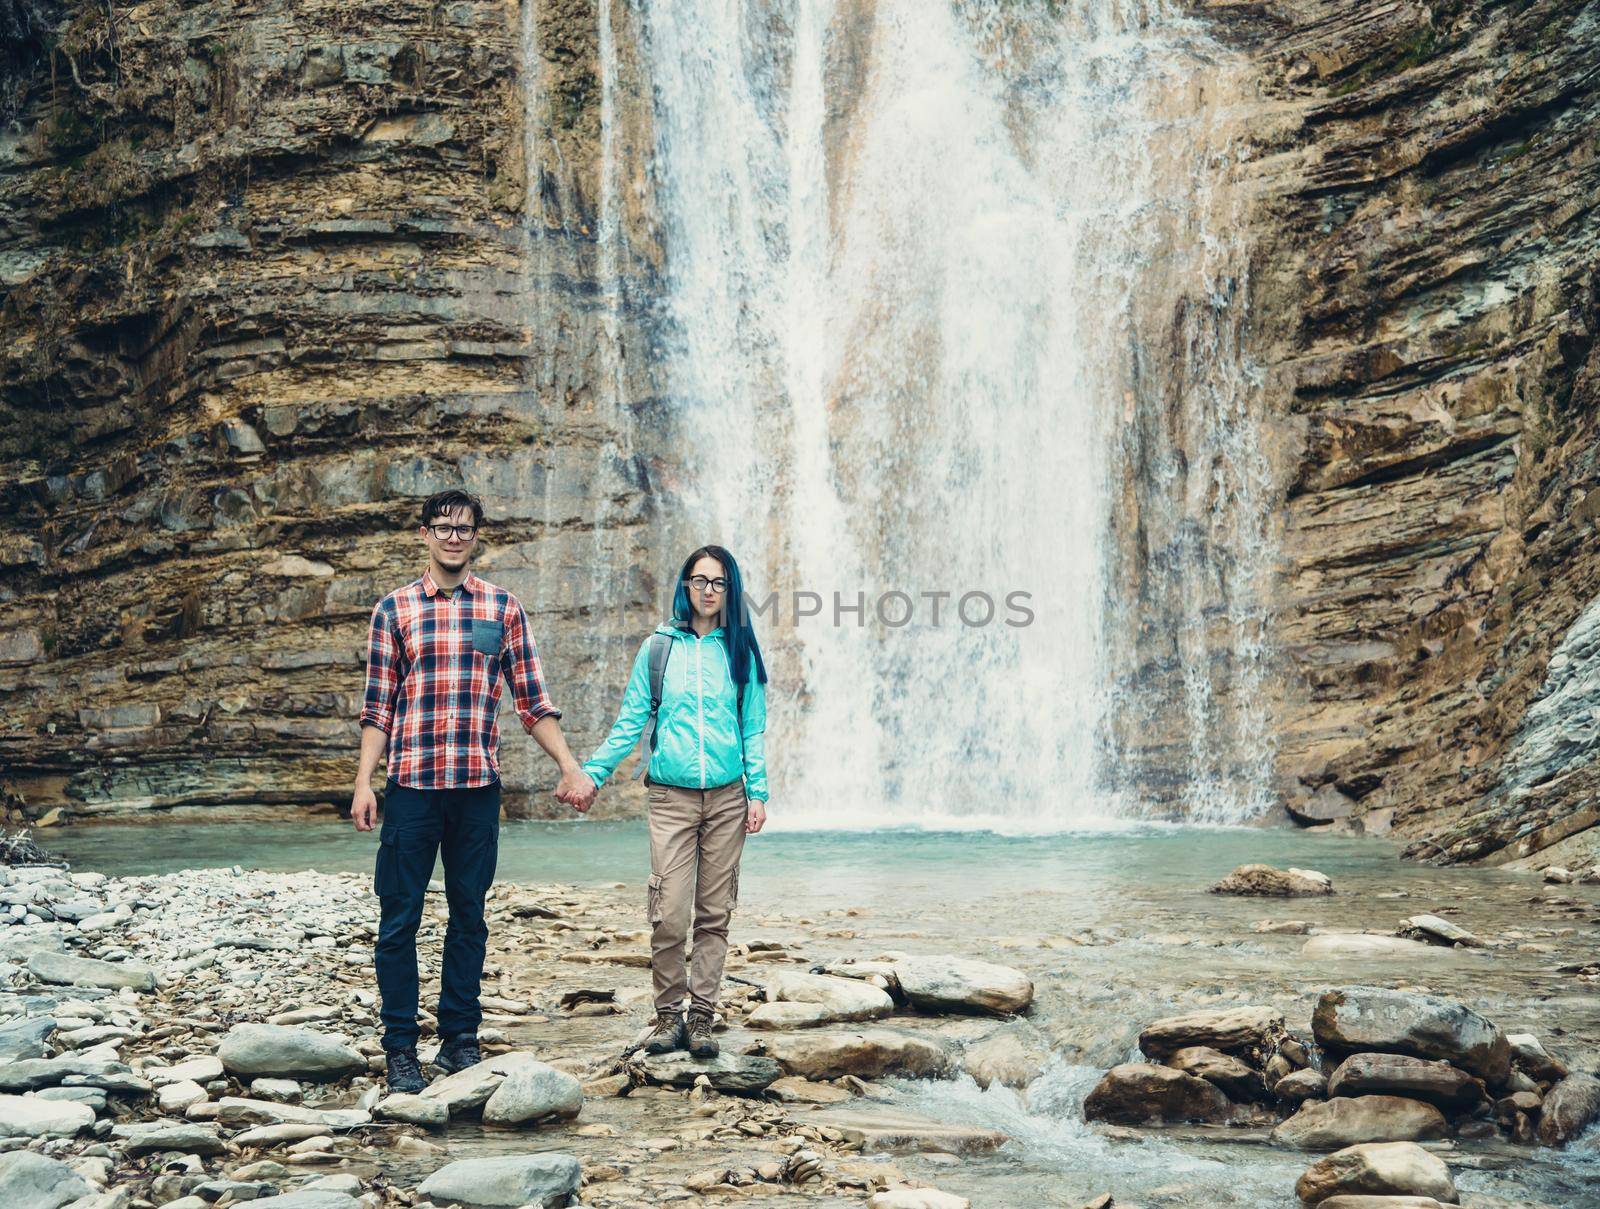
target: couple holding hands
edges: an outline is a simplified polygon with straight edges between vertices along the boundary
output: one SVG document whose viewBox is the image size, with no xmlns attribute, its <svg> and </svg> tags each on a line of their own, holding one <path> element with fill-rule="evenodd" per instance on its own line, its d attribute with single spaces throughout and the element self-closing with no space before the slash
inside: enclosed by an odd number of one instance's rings
<svg viewBox="0 0 1600 1209">
<path fill-rule="evenodd" d="M 380 760 L 386 759 L 387 781 L 374 880 L 381 922 L 374 951 L 390 1091 L 415 1093 L 427 1085 L 417 1055 L 419 990 L 415 938 L 436 857 L 442 857 L 448 918 L 441 965 L 435 1066 L 448 1073 L 478 1063 L 479 994 L 487 940 L 484 905 L 497 860 L 500 805 L 498 706 L 503 678 L 523 726 L 561 770 L 556 797 L 579 812 L 586 812 L 603 784 L 648 730 L 647 794 L 650 853 L 647 910 L 651 933 L 655 1020 L 644 1048 L 654 1054 L 684 1047 L 700 1058 L 718 1053 L 712 1033 L 745 835 L 762 830 L 768 793 L 764 751 L 766 668 L 745 614 L 740 573 L 733 556 L 720 546 L 702 546 L 684 561 L 673 596 L 673 617 L 644 639 L 635 657 L 619 714 L 606 739 L 581 766 L 570 752 L 549 695 L 526 613 L 515 596 L 469 570 L 484 512 L 480 500 L 459 489 L 428 498 L 418 528 L 429 558 L 422 576 L 378 601 L 370 622 L 360 761 L 350 816 L 357 831 L 373 830 L 378 802 L 370 784 Z M 692 919 L 692 959 L 685 962 Z"/>
</svg>

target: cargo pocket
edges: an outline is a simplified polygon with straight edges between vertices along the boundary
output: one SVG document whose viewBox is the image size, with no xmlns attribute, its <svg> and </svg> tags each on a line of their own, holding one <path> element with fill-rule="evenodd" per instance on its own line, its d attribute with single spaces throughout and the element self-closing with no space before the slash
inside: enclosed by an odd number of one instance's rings
<svg viewBox="0 0 1600 1209">
<path fill-rule="evenodd" d="M 664 914 L 663 905 L 664 877 L 653 873 L 649 878 L 647 888 L 647 921 L 653 925 L 658 924 L 662 921 Z"/>
<path fill-rule="evenodd" d="M 374 893 L 380 897 L 391 895 L 398 893 L 398 854 L 393 835 L 389 833 L 380 833 L 373 884 Z"/>
</svg>

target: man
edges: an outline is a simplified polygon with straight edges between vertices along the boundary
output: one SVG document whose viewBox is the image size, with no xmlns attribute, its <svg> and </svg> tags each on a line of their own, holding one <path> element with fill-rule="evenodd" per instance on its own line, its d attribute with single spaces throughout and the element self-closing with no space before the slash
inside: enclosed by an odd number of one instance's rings
<svg viewBox="0 0 1600 1209">
<path fill-rule="evenodd" d="M 437 1023 L 441 1046 L 434 1064 L 449 1073 L 479 1062 L 480 989 L 487 937 L 483 906 L 497 860 L 500 801 L 497 716 L 502 678 L 510 683 L 520 722 L 562 771 L 556 797 L 582 813 L 591 805 L 597 789 L 568 749 L 549 696 L 526 614 L 515 596 L 469 571 L 484 511 L 480 500 L 462 490 L 435 494 L 423 504 L 419 533 L 429 558 L 422 577 L 382 598 L 372 612 L 359 767 L 351 812 L 355 829 L 370 832 L 376 820 L 376 799 L 370 784 L 379 760 L 387 755 L 385 807 L 373 885 L 382 906 L 374 962 L 382 1005 L 389 1091 L 418 1092 L 426 1086 L 416 1054 L 419 989 L 415 938 L 436 856 L 442 853 L 449 916 L 444 944 Z"/>
</svg>

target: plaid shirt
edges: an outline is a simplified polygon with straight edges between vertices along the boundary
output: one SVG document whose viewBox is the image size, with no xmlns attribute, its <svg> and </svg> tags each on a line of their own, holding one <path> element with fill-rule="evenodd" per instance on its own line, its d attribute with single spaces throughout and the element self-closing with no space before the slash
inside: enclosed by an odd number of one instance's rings
<svg viewBox="0 0 1600 1209">
<path fill-rule="evenodd" d="M 527 731 L 543 716 L 561 716 L 548 697 L 539 659 L 523 608 L 514 595 L 470 573 L 455 591 L 444 591 L 433 580 L 430 567 L 420 579 L 387 595 L 375 607 L 371 616 L 365 699 L 359 722 L 388 733 L 387 776 L 404 786 L 421 789 L 466 788 L 487 785 L 498 777 L 499 728 L 497 718 L 502 674 L 511 683 L 516 711 Z"/>
</svg>

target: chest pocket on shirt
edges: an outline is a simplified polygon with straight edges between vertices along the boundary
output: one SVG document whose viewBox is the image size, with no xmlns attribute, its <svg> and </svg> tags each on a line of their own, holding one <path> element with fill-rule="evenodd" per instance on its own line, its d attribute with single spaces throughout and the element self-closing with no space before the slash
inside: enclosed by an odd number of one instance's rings
<svg viewBox="0 0 1600 1209">
<path fill-rule="evenodd" d="M 471 642 L 474 650 L 487 656 L 495 656 L 500 653 L 503 634 L 503 624 L 496 620 L 473 619 L 471 625 Z"/>
</svg>

